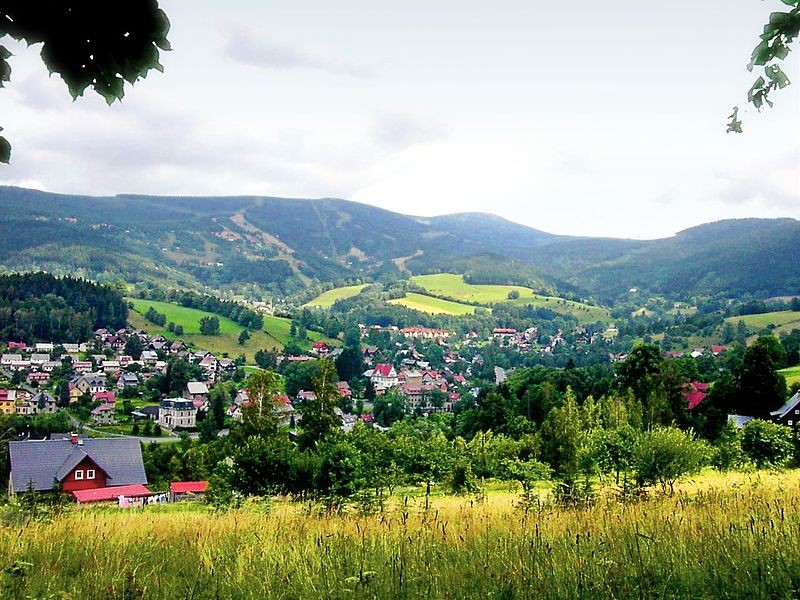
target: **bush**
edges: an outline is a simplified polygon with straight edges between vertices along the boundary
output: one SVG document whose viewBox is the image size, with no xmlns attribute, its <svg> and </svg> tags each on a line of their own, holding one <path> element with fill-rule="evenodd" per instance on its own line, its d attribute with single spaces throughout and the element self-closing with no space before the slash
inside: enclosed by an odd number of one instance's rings
<svg viewBox="0 0 800 600">
<path fill-rule="evenodd" d="M 634 457 L 634 466 L 638 485 L 659 483 L 665 493 L 669 486 L 670 493 L 674 493 L 674 484 L 681 476 L 699 471 L 705 462 L 709 453 L 707 443 L 695 440 L 692 431 L 685 432 L 674 427 L 659 427 L 644 433 L 637 444 Z"/>
<path fill-rule="evenodd" d="M 788 427 L 755 418 L 743 427 L 741 444 L 743 452 L 760 468 L 771 467 L 780 468 L 784 467 L 790 462 L 793 452 L 792 430 Z"/>
</svg>

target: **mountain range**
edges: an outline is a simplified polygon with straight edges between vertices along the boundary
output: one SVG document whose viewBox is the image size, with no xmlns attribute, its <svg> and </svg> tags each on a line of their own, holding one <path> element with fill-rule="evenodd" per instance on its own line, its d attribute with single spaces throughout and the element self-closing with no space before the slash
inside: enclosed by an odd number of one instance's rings
<svg viewBox="0 0 800 600">
<path fill-rule="evenodd" d="M 5 270 L 40 270 L 81 275 L 102 281 L 150 282 L 201 290 L 251 289 L 284 295 L 296 293 L 313 284 L 394 279 L 410 274 L 443 271 L 466 273 L 474 282 L 527 284 L 543 291 L 569 292 L 611 303 L 634 288 L 678 296 L 721 294 L 727 296 L 796 294 L 800 288 L 800 222 L 793 219 L 752 219 L 719 221 L 684 230 L 669 238 L 641 240 L 561 236 L 520 225 L 490 214 L 467 213 L 429 217 L 415 217 L 341 199 L 295 199 L 244 196 L 222 197 L 117 196 L 101 197 L 56 194 L 14 187 L 0 187 L 0 266 Z"/>
</svg>

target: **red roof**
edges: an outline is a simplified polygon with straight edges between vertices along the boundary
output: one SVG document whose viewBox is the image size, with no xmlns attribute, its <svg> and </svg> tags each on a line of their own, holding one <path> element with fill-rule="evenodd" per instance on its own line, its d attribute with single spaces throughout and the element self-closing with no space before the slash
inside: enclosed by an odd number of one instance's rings
<svg viewBox="0 0 800 600">
<path fill-rule="evenodd" d="M 688 410 L 692 410 L 698 406 L 705 399 L 707 395 L 703 392 L 699 391 L 692 391 L 685 395 L 688 403 L 687 406 Z"/>
<path fill-rule="evenodd" d="M 712 353 L 717 354 L 718 354 L 727 350 L 727 346 L 716 345 L 712 345 L 711 348 Z"/>
<path fill-rule="evenodd" d="M 114 403 L 116 400 L 115 394 L 112 392 L 97 392 L 93 395 L 93 399 L 98 401 L 102 401 L 110 403 Z"/>
<path fill-rule="evenodd" d="M 698 391 L 705 392 L 710 388 L 710 384 L 709 383 L 699 382 L 691 382 L 690 385 L 694 390 Z"/>
<path fill-rule="evenodd" d="M 191 493 L 202 493 L 206 491 L 208 487 L 208 481 L 192 481 L 190 482 L 174 482 L 170 484 L 170 492 L 180 494 Z"/>
<path fill-rule="evenodd" d="M 318 341 L 313 343 L 313 348 L 318 349 L 328 348 L 328 345 L 323 341 Z"/>
<path fill-rule="evenodd" d="M 379 364 L 374 367 L 373 372 L 373 376 L 377 375 L 383 377 L 390 377 L 393 366 L 389 364 Z"/>
<path fill-rule="evenodd" d="M 141 497 L 153 495 L 151 491 L 142 484 L 134 484 L 132 485 L 116 486 L 73 491 L 72 493 L 79 502 L 84 503 L 117 500 L 120 495 L 128 497 Z"/>
</svg>

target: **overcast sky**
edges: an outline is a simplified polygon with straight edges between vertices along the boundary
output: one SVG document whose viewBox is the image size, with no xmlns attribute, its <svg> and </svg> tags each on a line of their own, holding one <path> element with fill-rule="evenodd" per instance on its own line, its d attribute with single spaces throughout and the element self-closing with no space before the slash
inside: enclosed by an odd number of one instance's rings
<svg viewBox="0 0 800 600">
<path fill-rule="evenodd" d="M 762 113 L 744 110 L 744 135 L 725 134 L 726 118 L 735 104 L 744 107 L 753 76 L 744 67 L 769 12 L 786 8 L 780 0 L 675 0 L 659 3 L 624 0 L 556 2 L 539 0 L 382 2 L 366 1 L 160 0 L 170 19 L 172 52 L 162 53 L 165 74 L 154 72 L 128 90 L 124 101 L 109 107 L 92 91 L 73 103 L 61 79 L 49 76 L 38 56 L 40 48 L 12 45 L 12 83 L 0 92 L 0 122 L 14 149 L 11 166 L 0 166 L 0 182 L 64 193 L 111 195 L 119 193 L 341 197 L 409 214 L 428 215 L 470 211 L 490 212 L 552 233 L 645 238 L 666 236 L 689 226 L 724 218 L 800 216 L 800 46 L 784 65 L 794 84 L 775 96 L 776 107 Z"/>
</svg>

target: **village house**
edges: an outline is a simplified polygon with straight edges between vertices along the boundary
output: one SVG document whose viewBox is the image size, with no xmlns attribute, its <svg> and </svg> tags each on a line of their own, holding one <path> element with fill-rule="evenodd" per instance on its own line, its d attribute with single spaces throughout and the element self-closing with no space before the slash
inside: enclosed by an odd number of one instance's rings
<svg viewBox="0 0 800 600">
<path fill-rule="evenodd" d="M 42 366 L 46 362 L 50 361 L 50 355 L 41 353 L 35 353 L 30 356 L 30 361 L 31 365 L 37 367 Z"/>
<path fill-rule="evenodd" d="M 81 394 L 92 394 L 106 391 L 106 379 L 105 375 L 99 374 L 87 374 L 83 375 L 79 375 L 72 378 L 69 383 L 70 389 L 77 388 Z"/>
<path fill-rule="evenodd" d="M 53 414 L 58 411 L 57 402 L 54 396 L 47 392 L 38 392 L 27 402 L 35 407 L 34 414 Z"/>
<path fill-rule="evenodd" d="M 53 353 L 55 345 L 53 343 L 45 342 L 35 343 L 35 351 L 41 353 Z"/>
<path fill-rule="evenodd" d="M 27 377 L 27 381 L 32 384 L 42 385 L 47 383 L 50 379 L 50 374 L 45 372 L 35 371 L 28 373 Z"/>
<path fill-rule="evenodd" d="M 192 481 L 190 482 L 174 482 L 170 483 L 170 501 L 175 502 L 187 500 L 195 500 L 200 498 L 208 489 L 208 481 Z"/>
<path fill-rule="evenodd" d="M 114 423 L 114 416 L 115 410 L 113 404 L 103 403 L 93 409 L 91 413 L 92 422 L 96 425 L 109 425 Z"/>
<path fill-rule="evenodd" d="M 178 428 L 189 429 L 195 427 L 197 410 L 191 401 L 181 398 L 170 398 L 164 400 L 160 403 L 157 422 L 161 426 L 170 430 Z"/>
<path fill-rule="evenodd" d="M 375 366 L 375 367 L 364 372 L 364 376 L 370 379 L 376 391 L 381 390 L 381 392 L 391 387 L 399 385 L 399 377 L 394 367 L 389 364 L 382 363 Z"/>
<path fill-rule="evenodd" d="M 152 350 L 146 350 L 141 353 L 140 357 L 140 361 L 145 365 L 154 365 L 158 360 L 158 355 L 156 351 Z"/>
<path fill-rule="evenodd" d="M 117 382 L 117 388 L 118 392 L 122 392 L 126 388 L 137 387 L 139 384 L 139 380 L 137 375 L 133 373 L 122 373 L 119 378 Z"/>
<path fill-rule="evenodd" d="M 142 459 L 140 442 L 135 438 L 81 439 L 75 433 L 67 440 L 9 441 L 9 460 L 10 464 L 9 493 L 14 494 L 30 491 L 51 491 L 57 486 L 64 492 L 71 493 L 80 501 L 80 491 L 97 490 L 93 495 L 102 500 L 116 500 L 118 495 L 151 494 L 144 486 L 147 482 Z"/>
<path fill-rule="evenodd" d="M 791 397 L 782 407 L 777 410 L 770 413 L 773 422 L 793 428 L 796 432 L 800 418 L 800 391 Z"/>
<path fill-rule="evenodd" d="M 318 356 L 323 357 L 328 355 L 330 349 L 327 344 L 323 341 L 318 341 L 313 343 L 312 348 L 312 352 Z"/>
<path fill-rule="evenodd" d="M 209 389 L 205 382 L 189 381 L 183 393 L 183 398 L 191 401 L 198 407 L 209 400 Z"/>
<path fill-rule="evenodd" d="M 19 361 L 23 360 L 23 356 L 21 354 L 7 353 L 2 355 L 0 358 L 0 366 L 10 368 L 11 364 Z"/>
<path fill-rule="evenodd" d="M 17 400 L 17 390 L 13 389 L 0 389 L 0 413 L 8 415 L 13 415 L 16 411 L 15 404 Z"/>
<path fill-rule="evenodd" d="M 42 364 L 41 369 L 43 372 L 50 373 L 54 370 L 62 366 L 61 362 L 57 361 L 47 361 Z"/>
</svg>

